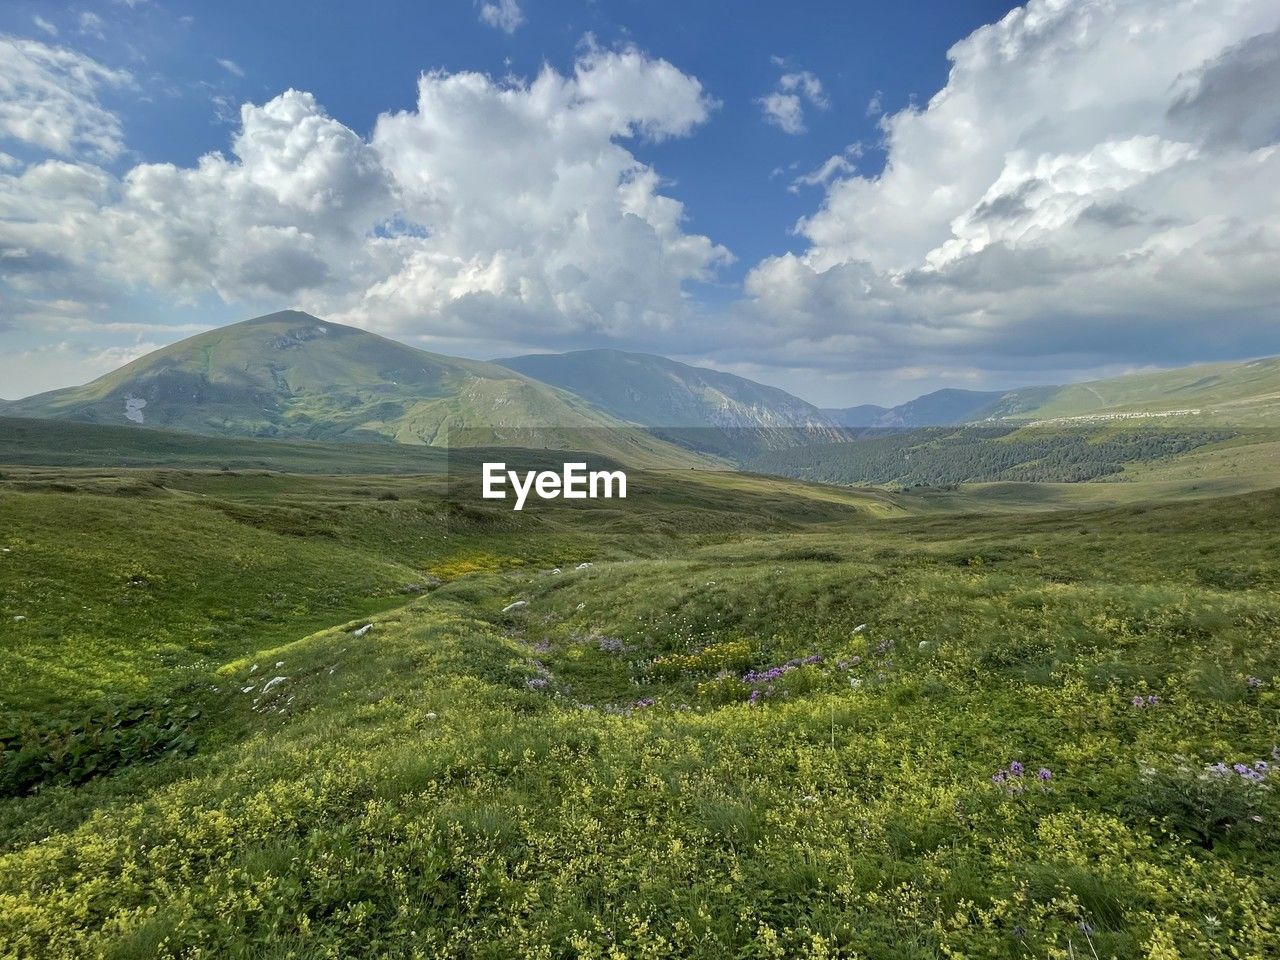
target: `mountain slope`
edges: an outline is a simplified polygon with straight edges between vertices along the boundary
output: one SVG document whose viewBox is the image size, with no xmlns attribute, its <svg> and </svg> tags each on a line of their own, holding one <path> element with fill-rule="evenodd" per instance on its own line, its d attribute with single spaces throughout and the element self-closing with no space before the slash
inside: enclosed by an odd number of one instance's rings
<svg viewBox="0 0 1280 960">
<path fill-rule="evenodd" d="M 840 425 L 851 428 L 911 429 L 920 427 L 956 425 L 984 418 L 1007 393 L 1000 391 L 977 391 L 958 389 L 942 389 L 890 408 L 869 404 L 837 409 L 823 409 L 823 413 Z M 1025 388 L 1028 395 L 1038 388 Z"/>
<path fill-rule="evenodd" d="M 655 433 L 723 456 L 740 457 L 803 443 L 841 440 L 844 436 L 838 425 L 819 409 L 779 389 L 727 373 L 688 365 L 655 355 L 600 349 L 548 355 L 531 355 L 494 361 L 548 384 L 568 390 L 619 419 L 654 429 Z"/>
<path fill-rule="evenodd" d="M 1127 414 L 1176 415 L 1193 421 L 1235 426 L 1275 424 L 1280 416 L 1280 356 L 1255 360 L 1193 365 L 1176 369 L 1128 375 L 1066 386 L 1019 389 L 1008 392 L 981 414 L 981 418 L 1046 420 L 1107 418 Z"/>
<path fill-rule="evenodd" d="M 573 396 L 496 365 L 428 353 L 358 329 L 323 321 L 302 312 L 285 311 L 209 331 L 151 353 L 84 386 L 37 395 L 11 404 L 5 414 L 121 425 L 135 424 L 213 435 L 432 444 L 522 446 L 585 449 L 645 462 L 668 460 L 687 465 L 690 455 L 622 424 Z"/>
</svg>

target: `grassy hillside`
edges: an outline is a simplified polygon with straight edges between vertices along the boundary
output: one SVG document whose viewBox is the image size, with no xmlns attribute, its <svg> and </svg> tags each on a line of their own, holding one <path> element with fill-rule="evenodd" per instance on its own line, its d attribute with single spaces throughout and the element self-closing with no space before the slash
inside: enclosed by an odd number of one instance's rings
<svg viewBox="0 0 1280 960">
<path fill-rule="evenodd" d="M 1175 414 L 1180 422 L 1199 424 L 1210 423 L 1240 427 L 1274 425 L 1280 412 L 1280 357 L 1248 361 L 1197 365 L 1170 370 L 1136 374 L 1054 388 L 1033 388 L 1012 391 L 971 419 L 992 417 L 1042 420 L 1061 418 L 1096 418 L 1127 414 Z"/>
<path fill-rule="evenodd" d="M 589 350 L 559 354 L 531 355 L 496 362 L 576 395 L 623 421 L 653 428 L 655 432 L 689 446 L 737 460 L 763 451 L 806 443 L 839 440 L 842 436 L 835 423 L 817 408 L 781 390 L 726 373 L 688 365 L 657 356 L 609 350 Z"/>
<path fill-rule="evenodd" d="M 293 476 L 221 471 L 7 468 L 0 483 L 0 647 L 19 668 L 0 675 L 7 716 L 0 807 L 0 954 L 19 957 L 559 957 L 1269 956 L 1280 950 L 1280 810 L 1270 780 L 1278 726 L 1280 494 L 1044 512 L 988 512 L 976 487 L 960 513 L 929 496 L 865 492 L 742 475 L 679 471 L 640 476 L 634 501 L 505 512 L 431 476 Z"/>
<path fill-rule="evenodd" d="M 821 444 L 767 454 L 749 463 L 754 470 L 817 482 L 853 485 L 941 486 L 980 482 L 1064 483 L 1141 477 L 1136 468 L 1170 463 L 1195 451 L 1225 443 L 1273 441 L 1275 432 L 1251 431 L 1246 438 L 1228 429 L 1157 427 L 1124 423 L 1086 426 L 1075 424 L 1027 427 L 1001 426 L 972 426 L 871 434 L 841 444 Z M 1206 462 L 1201 477 L 1207 480 L 1228 468 L 1227 464 Z"/>
<path fill-rule="evenodd" d="M 547 445 L 577 448 L 586 440 L 597 452 L 646 463 L 696 465 L 707 461 L 626 425 L 576 397 L 496 365 L 428 353 L 361 330 L 327 322 L 297 311 L 286 311 L 206 332 L 149 354 L 86 385 L 39 395 L 11 404 L 5 411 L 9 416 L 51 418 L 125 427 L 134 425 L 221 436 L 444 445 Z"/>
</svg>

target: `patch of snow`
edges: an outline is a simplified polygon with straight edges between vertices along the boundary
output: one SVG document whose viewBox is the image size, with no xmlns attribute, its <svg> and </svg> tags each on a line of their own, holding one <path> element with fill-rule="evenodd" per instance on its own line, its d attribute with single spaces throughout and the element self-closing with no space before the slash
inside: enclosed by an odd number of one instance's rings
<svg viewBox="0 0 1280 960">
<path fill-rule="evenodd" d="M 144 424 L 144 418 L 143 409 L 147 404 L 146 399 L 131 397 L 125 397 L 124 404 L 125 404 L 124 415 L 130 421 L 139 424 Z"/>
</svg>

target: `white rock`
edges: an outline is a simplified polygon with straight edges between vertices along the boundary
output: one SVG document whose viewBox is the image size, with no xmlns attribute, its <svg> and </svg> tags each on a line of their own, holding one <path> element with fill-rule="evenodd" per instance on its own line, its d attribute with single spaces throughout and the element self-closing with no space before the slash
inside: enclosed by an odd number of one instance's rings
<svg viewBox="0 0 1280 960">
<path fill-rule="evenodd" d="M 424 716 L 429 720 L 433 720 L 437 718 L 437 714 L 434 712 L 429 712 Z"/>
<path fill-rule="evenodd" d="M 27 617 L 22 615 L 17 615 L 12 619 L 16 622 L 23 622 L 27 620 Z"/>
<path fill-rule="evenodd" d="M 591 568 L 594 565 L 590 562 L 583 562 L 578 565 L 576 569 L 578 570 L 582 570 Z"/>
<path fill-rule="evenodd" d="M 558 567 L 551 570 L 550 573 L 554 575 L 562 573 L 562 569 Z"/>
<path fill-rule="evenodd" d="M 363 626 L 351 632 L 351 635 L 355 637 L 362 637 L 372 629 L 373 624 L 371 623 Z"/>
<path fill-rule="evenodd" d="M 862 632 L 867 629 L 868 624 L 863 623 L 854 628 L 852 632 L 853 634 L 857 634 Z"/>
<path fill-rule="evenodd" d="M 265 694 L 275 687 L 289 678 L 282 676 L 277 676 L 266 682 L 262 688 L 262 694 Z"/>
<path fill-rule="evenodd" d="M 280 668 L 284 666 L 284 661 L 277 661 L 275 665 L 276 668 Z"/>
<path fill-rule="evenodd" d="M 253 664 L 249 673 L 252 674 L 257 672 L 259 668 L 257 664 Z"/>
<path fill-rule="evenodd" d="M 521 600 L 512 603 L 503 608 L 502 612 L 505 613 L 511 612 L 528 606 L 528 601 Z"/>
<path fill-rule="evenodd" d="M 242 694 L 247 694 L 255 689 L 255 685 L 249 685 L 241 688 Z"/>
<path fill-rule="evenodd" d="M 585 602 L 581 602 L 575 607 L 576 611 L 580 611 L 584 609 L 586 605 Z"/>
</svg>

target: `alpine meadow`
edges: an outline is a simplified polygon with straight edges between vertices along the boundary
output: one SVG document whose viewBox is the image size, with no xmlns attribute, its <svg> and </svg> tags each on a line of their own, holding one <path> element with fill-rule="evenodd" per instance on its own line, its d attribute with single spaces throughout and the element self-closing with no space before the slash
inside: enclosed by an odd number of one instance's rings
<svg viewBox="0 0 1280 960">
<path fill-rule="evenodd" d="M 1280 16 L 1275 0 L 985 0 L 881 4 L 478 2 L 377 5 L 14 0 L 0 15 L 0 959 L 782 960 L 1267 960 L 1280 954 Z"/>
</svg>

